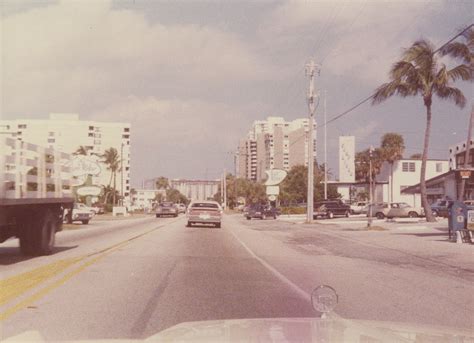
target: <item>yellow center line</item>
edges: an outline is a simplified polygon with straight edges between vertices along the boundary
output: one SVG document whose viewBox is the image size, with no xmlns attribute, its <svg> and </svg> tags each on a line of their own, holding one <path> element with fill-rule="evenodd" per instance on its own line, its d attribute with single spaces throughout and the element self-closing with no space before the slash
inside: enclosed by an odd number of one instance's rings
<svg viewBox="0 0 474 343">
<path fill-rule="evenodd" d="M 17 304 L 1 313 L 0 314 L 0 321 L 3 321 L 18 311 L 28 306 L 38 300 L 46 294 L 62 285 L 68 280 L 85 269 L 87 267 L 95 263 L 103 258 L 110 253 L 130 243 L 134 240 L 144 236 L 164 226 L 164 224 L 145 232 L 113 245 L 105 249 L 79 257 L 61 260 L 52 263 L 18 275 L 0 281 L 0 306 L 14 299 L 29 290 L 58 275 L 73 265 L 81 262 L 95 256 L 95 257 L 81 265 L 50 285 L 43 288 Z"/>
</svg>

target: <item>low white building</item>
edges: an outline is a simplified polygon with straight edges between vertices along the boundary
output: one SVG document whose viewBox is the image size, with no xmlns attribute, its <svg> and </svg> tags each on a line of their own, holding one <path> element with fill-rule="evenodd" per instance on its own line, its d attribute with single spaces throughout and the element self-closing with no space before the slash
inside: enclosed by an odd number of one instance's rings
<svg viewBox="0 0 474 343">
<path fill-rule="evenodd" d="M 157 194 L 161 193 L 165 197 L 165 190 L 151 189 L 137 189 L 131 196 L 133 207 L 136 209 L 151 210 L 155 203 L 155 198 Z"/>
<path fill-rule="evenodd" d="M 393 167 L 389 162 L 384 162 L 380 172 L 376 177 L 376 181 L 384 183 L 383 188 L 383 202 L 405 202 L 413 206 L 421 206 L 421 197 L 419 193 L 411 194 L 402 193 L 403 190 L 420 182 L 421 168 L 421 160 L 413 159 L 401 159 L 393 163 Z M 427 161 L 426 170 L 426 180 L 439 176 L 449 171 L 449 161 L 441 160 L 431 159 Z M 444 195 L 442 190 L 433 188 L 431 194 L 427 194 L 430 202 L 443 197 Z"/>
</svg>

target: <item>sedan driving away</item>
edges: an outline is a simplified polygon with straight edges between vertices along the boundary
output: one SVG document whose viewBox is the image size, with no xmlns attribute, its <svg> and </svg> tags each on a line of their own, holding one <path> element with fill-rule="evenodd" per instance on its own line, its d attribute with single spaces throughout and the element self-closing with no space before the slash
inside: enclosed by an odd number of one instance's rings
<svg viewBox="0 0 474 343">
<path fill-rule="evenodd" d="M 190 227 L 194 224 L 213 224 L 215 227 L 220 228 L 222 219 L 222 209 L 218 202 L 212 201 L 201 201 L 199 202 L 193 202 L 188 206 L 187 215 L 187 227 Z"/>
<path fill-rule="evenodd" d="M 174 203 L 170 202 L 162 202 L 157 206 L 156 211 L 156 217 L 169 216 L 177 217 L 178 215 L 178 209 Z"/>
</svg>

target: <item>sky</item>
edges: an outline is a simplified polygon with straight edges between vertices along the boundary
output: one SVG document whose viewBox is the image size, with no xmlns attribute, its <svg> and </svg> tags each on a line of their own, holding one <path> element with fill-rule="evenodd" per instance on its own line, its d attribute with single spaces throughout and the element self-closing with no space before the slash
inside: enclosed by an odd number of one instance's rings
<svg viewBox="0 0 474 343">
<path fill-rule="evenodd" d="M 218 178 L 224 169 L 234 171 L 234 153 L 240 138 L 244 137 L 254 121 L 271 116 L 281 116 L 288 120 L 307 116 L 306 94 L 308 85 L 303 66 L 312 59 L 320 65 L 320 73 L 314 83 L 321 97 L 316 113 L 316 123 L 323 124 L 323 97 L 326 93 L 326 111 L 328 119 L 340 114 L 371 94 L 381 84 L 387 81 L 390 67 L 410 45 L 419 38 L 429 39 L 437 48 L 474 21 L 474 2 L 470 1 L 290 1 L 226 1 L 80 0 L 66 1 L 0 0 L 1 68 L 1 94 L 0 119 L 46 119 L 51 112 L 79 113 L 81 119 L 130 122 L 132 126 L 131 186 L 139 186 L 142 180 L 162 175 L 172 178 Z M 338 168 L 338 136 L 355 135 L 357 151 L 380 144 L 380 137 L 387 132 L 400 132 L 405 140 L 406 156 L 421 152 L 425 121 L 425 111 L 421 97 L 403 99 L 394 97 L 379 105 L 366 103 L 342 118 L 328 125 L 328 165 L 336 176 Z M 458 86 L 468 99 L 467 107 L 460 109 L 450 102 L 434 100 L 432 136 L 429 157 L 448 159 L 448 147 L 466 139 L 468 118 L 474 93 L 472 83 L 458 82 Z M 321 126 L 317 131 L 318 160 L 323 161 L 323 133 Z"/>
</svg>

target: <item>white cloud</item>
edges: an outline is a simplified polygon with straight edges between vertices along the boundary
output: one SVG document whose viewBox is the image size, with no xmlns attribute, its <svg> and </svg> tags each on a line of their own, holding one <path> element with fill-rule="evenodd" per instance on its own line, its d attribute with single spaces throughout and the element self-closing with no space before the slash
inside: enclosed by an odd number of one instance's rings
<svg viewBox="0 0 474 343">
<path fill-rule="evenodd" d="M 419 28 L 426 24 L 426 12 L 436 11 L 441 5 L 425 1 L 380 1 L 376 2 L 366 1 L 319 1 L 315 2 L 297 1 L 288 1 L 278 6 L 261 26 L 259 33 L 263 40 L 269 36 L 275 46 L 282 45 L 293 45 L 298 47 L 300 51 L 307 54 L 308 59 L 312 57 L 319 62 L 324 60 L 322 72 L 337 76 L 353 77 L 365 82 L 376 84 L 385 81 L 391 64 L 399 56 L 400 48 L 409 44 L 420 36 Z"/>
<path fill-rule="evenodd" d="M 182 90 L 175 96 L 187 98 L 186 88 L 193 89 L 201 87 L 219 87 L 230 80 L 243 83 L 266 78 L 270 68 L 253 53 L 249 47 L 239 36 L 210 27 L 193 25 L 164 25 L 148 22 L 144 16 L 130 10 L 112 10 L 108 1 L 63 1 L 57 4 L 13 14 L 1 19 L 3 34 L 2 88 L 4 113 L 22 114 L 43 113 L 54 110 L 80 111 L 92 103 L 102 105 L 136 92 L 152 92 L 155 84 Z"/>
</svg>

